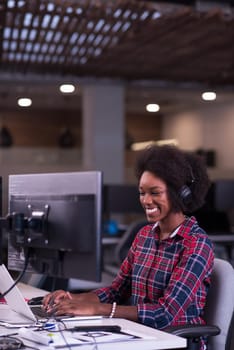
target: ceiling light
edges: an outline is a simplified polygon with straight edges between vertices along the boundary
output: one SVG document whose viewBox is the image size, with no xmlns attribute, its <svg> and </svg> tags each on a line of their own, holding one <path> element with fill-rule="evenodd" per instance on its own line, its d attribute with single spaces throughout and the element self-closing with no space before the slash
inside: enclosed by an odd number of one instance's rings
<svg viewBox="0 0 234 350">
<path fill-rule="evenodd" d="M 216 93 L 214 92 L 204 92 L 202 95 L 202 99 L 206 101 L 212 101 L 216 99 Z"/>
<path fill-rule="evenodd" d="M 27 107 L 31 106 L 32 102 L 33 101 L 29 98 L 19 98 L 17 102 L 20 107 Z"/>
<path fill-rule="evenodd" d="M 136 142 L 131 145 L 131 150 L 134 151 L 139 151 L 145 149 L 145 148 L 150 146 L 154 144 L 154 141 L 146 141 L 144 142 Z"/>
<path fill-rule="evenodd" d="M 158 112 L 160 110 L 160 106 L 157 104 L 149 104 L 146 106 L 146 110 L 149 112 Z"/>
<path fill-rule="evenodd" d="M 60 85 L 60 88 L 59 88 L 62 93 L 71 93 L 75 91 L 75 86 L 72 84 L 64 84 Z"/>
<path fill-rule="evenodd" d="M 131 148 L 132 151 L 139 151 L 144 149 L 152 145 L 156 145 L 160 146 L 165 145 L 173 145 L 178 146 L 178 140 L 176 139 L 165 139 L 163 140 L 159 140 L 155 141 L 153 140 L 141 142 L 138 142 L 132 143 Z"/>
</svg>

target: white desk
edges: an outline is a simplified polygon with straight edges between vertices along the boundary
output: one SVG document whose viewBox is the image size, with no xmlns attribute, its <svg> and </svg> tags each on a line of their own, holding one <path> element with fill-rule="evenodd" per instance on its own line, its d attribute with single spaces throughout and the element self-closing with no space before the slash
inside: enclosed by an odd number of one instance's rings
<svg viewBox="0 0 234 350">
<path fill-rule="evenodd" d="M 98 350 L 117 350 L 121 349 L 124 350 L 132 350 L 133 348 L 136 350 L 148 350 L 177 349 L 186 347 L 186 339 L 151 328 L 128 320 L 115 318 L 111 319 L 107 318 L 103 318 L 103 319 L 75 321 L 66 322 L 67 327 L 71 327 L 84 325 L 88 326 L 95 325 L 119 325 L 123 331 L 140 337 L 142 339 L 135 339 L 130 341 L 106 343 L 98 344 Z M 25 297 L 31 297 L 33 296 L 42 295 L 42 292 L 46 293 L 46 292 L 33 287 L 20 284 L 19 286 Z M 0 335 L 18 332 L 17 329 L 8 329 L 2 326 L 0 328 Z M 94 344 L 90 345 L 72 346 L 72 349 L 87 350 L 93 350 Z M 39 344 L 36 347 L 40 350 L 53 349 L 53 347 Z M 31 345 L 27 340 L 23 339 L 23 341 L 27 346 Z M 1 308 L 0 304 L 0 314 L 7 309 Z M 35 346 L 35 342 L 32 346 Z"/>
<path fill-rule="evenodd" d="M 121 237 L 113 237 L 109 236 L 111 237 L 103 237 L 102 239 L 102 243 L 104 246 L 107 245 L 115 245 L 119 242 L 120 238 Z"/>
<path fill-rule="evenodd" d="M 20 282 L 17 286 L 18 286 L 23 296 L 27 299 L 31 299 L 33 297 L 43 296 L 49 293 L 48 292 L 42 289 L 37 288 L 30 285 L 25 284 Z"/>
<path fill-rule="evenodd" d="M 225 234 L 209 234 L 208 236 L 213 242 L 225 244 L 226 242 L 226 244 L 230 243 L 228 244 L 233 244 L 234 246 L 234 234 L 230 233 L 231 234 L 227 234 L 223 233 Z"/>
</svg>

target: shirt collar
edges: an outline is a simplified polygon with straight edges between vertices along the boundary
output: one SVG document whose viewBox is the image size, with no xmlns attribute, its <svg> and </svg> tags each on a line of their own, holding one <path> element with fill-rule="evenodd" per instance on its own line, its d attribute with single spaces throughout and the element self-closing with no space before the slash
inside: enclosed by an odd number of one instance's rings
<svg viewBox="0 0 234 350">
<path fill-rule="evenodd" d="M 183 226 L 183 223 L 177 227 L 170 235 L 169 238 L 174 238 L 178 232 L 181 226 L 182 224 Z M 157 228 L 156 227 L 160 226 L 159 225 L 159 222 L 157 222 L 153 225 L 153 229 L 152 227 L 153 231 Z"/>
</svg>

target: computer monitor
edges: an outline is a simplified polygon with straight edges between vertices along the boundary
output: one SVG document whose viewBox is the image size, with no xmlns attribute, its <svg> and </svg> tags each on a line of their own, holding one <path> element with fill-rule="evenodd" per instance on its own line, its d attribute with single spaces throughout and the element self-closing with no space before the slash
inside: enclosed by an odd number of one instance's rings
<svg viewBox="0 0 234 350">
<path fill-rule="evenodd" d="M 24 268 L 26 252 L 30 251 L 30 256 L 27 271 L 66 279 L 73 278 L 96 281 L 101 281 L 101 234 L 102 192 L 102 173 L 98 171 L 54 173 L 9 175 L 9 213 L 10 223 L 8 247 L 8 269 L 20 271 Z"/>
<path fill-rule="evenodd" d="M 1 265 L 4 261 L 3 256 L 3 231 L 1 227 L 1 224 L 0 226 L 0 263 Z M 2 215 L 2 203 L 3 199 L 2 192 L 2 177 L 0 177 L 0 218 Z"/>
<path fill-rule="evenodd" d="M 2 178 L 0 175 L 0 214 L 2 217 L 2 213 L 3 201 L 3 195 L 2 182 Z"/>
<path fill-rule="evenodd" d="M 215 206 L 217 210 L 222 211 L 227 211 L 233 209 L 234 209 L 234 180 L 232 179 L 219 179 L 221 180 L 216 180 L 215 185 Z"/>
<path fill-rule="evenodd" d="M 143 209 L 140 203 L 138 186 L 131 184 L 105 184 L 103 193 L 104 203 L 104 209 L 103 207 L 104 213 L 111 215 L 111 213 L 118 214 L 127 214 L 131 213 L 140 214 L 144 214 Z"/>
</svg>

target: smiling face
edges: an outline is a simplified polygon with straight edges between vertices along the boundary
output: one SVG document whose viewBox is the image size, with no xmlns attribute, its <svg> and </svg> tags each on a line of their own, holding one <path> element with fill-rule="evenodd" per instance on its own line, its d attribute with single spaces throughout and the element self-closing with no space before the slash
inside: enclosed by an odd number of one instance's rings
<svg viewBox="0 0 234 350">
<path fill-rule="evenodd" d="M 139 187 L 140 201 L 145 211 L 148 222 L 154 222 L 162 220 L 166 218 L 171 211 L 171 205 L 168 197 L 167 186 L 165 182 L 161 179 L 149 171 L 145 171 L 142 175 L 139 182 Z"/>
</svg>

